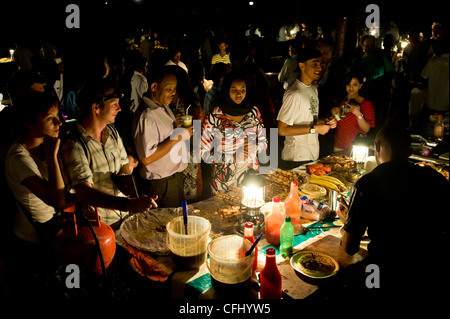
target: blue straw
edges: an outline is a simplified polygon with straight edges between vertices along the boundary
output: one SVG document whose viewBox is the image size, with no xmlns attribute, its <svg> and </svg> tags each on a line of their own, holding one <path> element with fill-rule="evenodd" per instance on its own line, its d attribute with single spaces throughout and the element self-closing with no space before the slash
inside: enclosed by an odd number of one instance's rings
<svg viewBox="0 0 450 319">
<path fill-rule="evenodd" d="M 185 230 L 186 235 L 188 234 L 187 227 L 188 220 L 187 209 L 187 202 L 188 201 L 184 200 L 182 202 L 183 213 L 183 217 Z"/>
<path fill-rule="evenodd" d="M 254 249 L 261 238 L 263 234 L 262 232 L 255 241 L 250 248 L 245 254 L 246 257 L 250 255 Z"/>
</svg>

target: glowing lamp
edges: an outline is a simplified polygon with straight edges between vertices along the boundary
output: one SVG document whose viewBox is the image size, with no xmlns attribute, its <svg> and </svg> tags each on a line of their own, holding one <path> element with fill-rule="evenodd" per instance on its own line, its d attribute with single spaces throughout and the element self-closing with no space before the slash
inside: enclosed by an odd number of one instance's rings
<svg viewBox="0 0 450 319">
<path fill-rule="evenodd" d="M 368 147 L 364 145 L 353 145 L 352 149 L 352 153 L 351 156 L 352 160 L 356 162 L 357 163 L 365 163 L 367 159 L 368 155 Z"/>
<path fill-rule="evenodd" d="M 259 236 L 264 226 L 264 215 L 260 213 L 260 209 L 265 203 L 264 197 L 265 195 L 265 179 L 256 171 L 250 168 L 245 174 L 242 183 L 242 198 L 241 203 L 245 206 L 245 210 L 241 216 L 239 224 L 240 224 L 239 229 L 243 231 L 246 222 L 252 222 L 254 226 L 254 234 Z"/>
<path fill-rule="evenodd" d="M 354 165 L 349 172 L 349 177 L 352 182 L 356 182 L 364 173 L 365 162 L 367 161 L 369 148 L 365 145 L 353 145 L 351 153 L 351 159 L 354 161 L 355 165 Z"/>
</svg>

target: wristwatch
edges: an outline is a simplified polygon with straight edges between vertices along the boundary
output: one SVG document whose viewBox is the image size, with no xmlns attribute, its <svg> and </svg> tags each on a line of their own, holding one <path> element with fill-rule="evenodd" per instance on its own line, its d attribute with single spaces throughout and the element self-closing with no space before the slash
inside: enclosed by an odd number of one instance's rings
<svg viewBox="0 0 450 319">
<path fill-rule="evenodd" d="M 309 132 L 311 133 L 309 134 L 314 134 L 316 131 L 313 125 L 312 127 L 311 127 Z"/>
<path fill-rule="evenodd" d="M 365 117 L 363 115 L 362 113 L 361 115 L 356 117 L 358 120 L 359 120 Z"/>
</svg>

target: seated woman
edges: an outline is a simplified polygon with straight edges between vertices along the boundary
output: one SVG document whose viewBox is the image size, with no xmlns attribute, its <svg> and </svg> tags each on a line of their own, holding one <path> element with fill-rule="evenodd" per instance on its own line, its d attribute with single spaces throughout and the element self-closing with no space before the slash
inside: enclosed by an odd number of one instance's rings
<svg viewBox="0 0 450 319">
<path fill-rule="evenodd" d="M 331 114 L 340 118 L 337 123 L 335 137 L 334 152 L 351 149 L 352 143 L 358 134 L 367 135 L 371 128 L 375 128 L 375 114 L 372 102 L 359 95 L 359 91 L 363 85 L 363 81 L 358 75 L 350 75 L 346 80 L 345 84 L 347 95 L 339 106 L 336 106 L 331 109 Z"/>
<path fill-rule="evenodd" d="M 267 144 L 264 126 L 258 108 L 250 103 L 246 96 L 246 83 L 244 79 L 244 75 L 236 71 L 232 71 L 226 75 L 223 81 L 221 92 L 218 98 L 218 106 L 214 107 L 204 120 L 202 126 L 202 137 L 201 144 L 203 161 L 212 165 L 211 188 L 212 193 L 225 192 L 231 188 L 239 186 L 242 181 L 245 172 L 250 168 L 259 170 L 258 153 L 266 149 Z"/>
<path fill-rule="evenodd" d="M 44 92 L 29 92 L 16 106 L 22 118 L 23 130 L 19 137 L 11 146 L 6 157 L 5 164 L 6 178 L 10 189 L 17 203 L 18 208 L 13 227 L 12 254 L 8 263 L 8 268 L 14 271 L 11 278 L 17 279 L 28 287 L 36 277 L 36 273 L 45 269 L 49 259 L 47 239 L 52 237 L 52 227 L 50 227 L 59 209 L 65 208 L 66 202 L 66 192 L 57 157 L 60 143 L 59 134 L 61 123 L 59 115 L 59 103 L 55 94 Z M 23 289 L 18 282 L 14 282 L 14 288 Z M 26 277 L 27 273 L 34 277 Z"/>
</svg>

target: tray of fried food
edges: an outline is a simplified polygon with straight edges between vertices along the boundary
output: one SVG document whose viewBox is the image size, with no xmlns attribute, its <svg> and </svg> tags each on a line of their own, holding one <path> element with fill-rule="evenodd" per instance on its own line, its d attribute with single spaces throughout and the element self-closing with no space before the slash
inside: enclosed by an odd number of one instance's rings
<svg viewBox="0 0 450 319">
<path fill-rule="evenodd" d="M 215 198 L 216 197 L 223 200 L 226 203 L 230 205 L 239 205 L 241 204 L 241 200 L 240 196 L 238 192 L 234 192 L 222 193 L 218 192 L 215 194 Z"/>
<path fill-rule="evenodd" d="M 241 206 L 237 205 L 232 205 L 234 206 L 228 206 L 224 208 L 219 208 L 218 213 L 221 219 L 225 219 L 239 216 L 242 212 L 241 210 Z"/>
<path fill-rule="evenodd" d="M 263 175 L 266 180 L 265 189 L 265 202 L 271 202 L 274 197 L 278 197 L 283 200 L 290 191 L 290 185 L 292 181 L 296 181 L 299 185 L 305 183 L 306 177 L 304 174 L 297 172 L 281 170 L 282 169 L 276 169 L 275 173 Z"/>
<path fill-rule="evenodd" d="M 335 172 L 341 172 L 346 171 L 354 165 L 354 161 L 349 157 L 343 154 L 334 154 L 336 155 L 331 155 L 318 160 L 318 162 L 330 166 L 331 170 Z"/>
<path fill-rule="evenodd" d="M 282 200 L 286 197 L 290 190 L 290 186 L 282 184 L 272 182 L 265 184 L 265 201 L 270 203 L 273 199 L 273 197 L 278 197 Z"/>
<path fill-rule="evenodd" d="M 331 166 L 329 165 L 324 164 L 320 163 L 316 163 L 316 164 L 307 165 L 306 168 L 307 173 L 311 175 L 313 174 L 318 175 L 327 175 L 331 173 Z"/>
<path fill-rule="evenodd" d="M 298 184 L 302 184 L 305 180 L 306 176 L 304 174 L 297 172 L 292 171 L 288 171 L 277 168 L 275 172 L 271 174 L 265 174 L 264 177 L 265 178 L 267 182 L 273 182 L 286 185 L 290 188 L 290 183 L 295 180 Z"/>
</svg>

